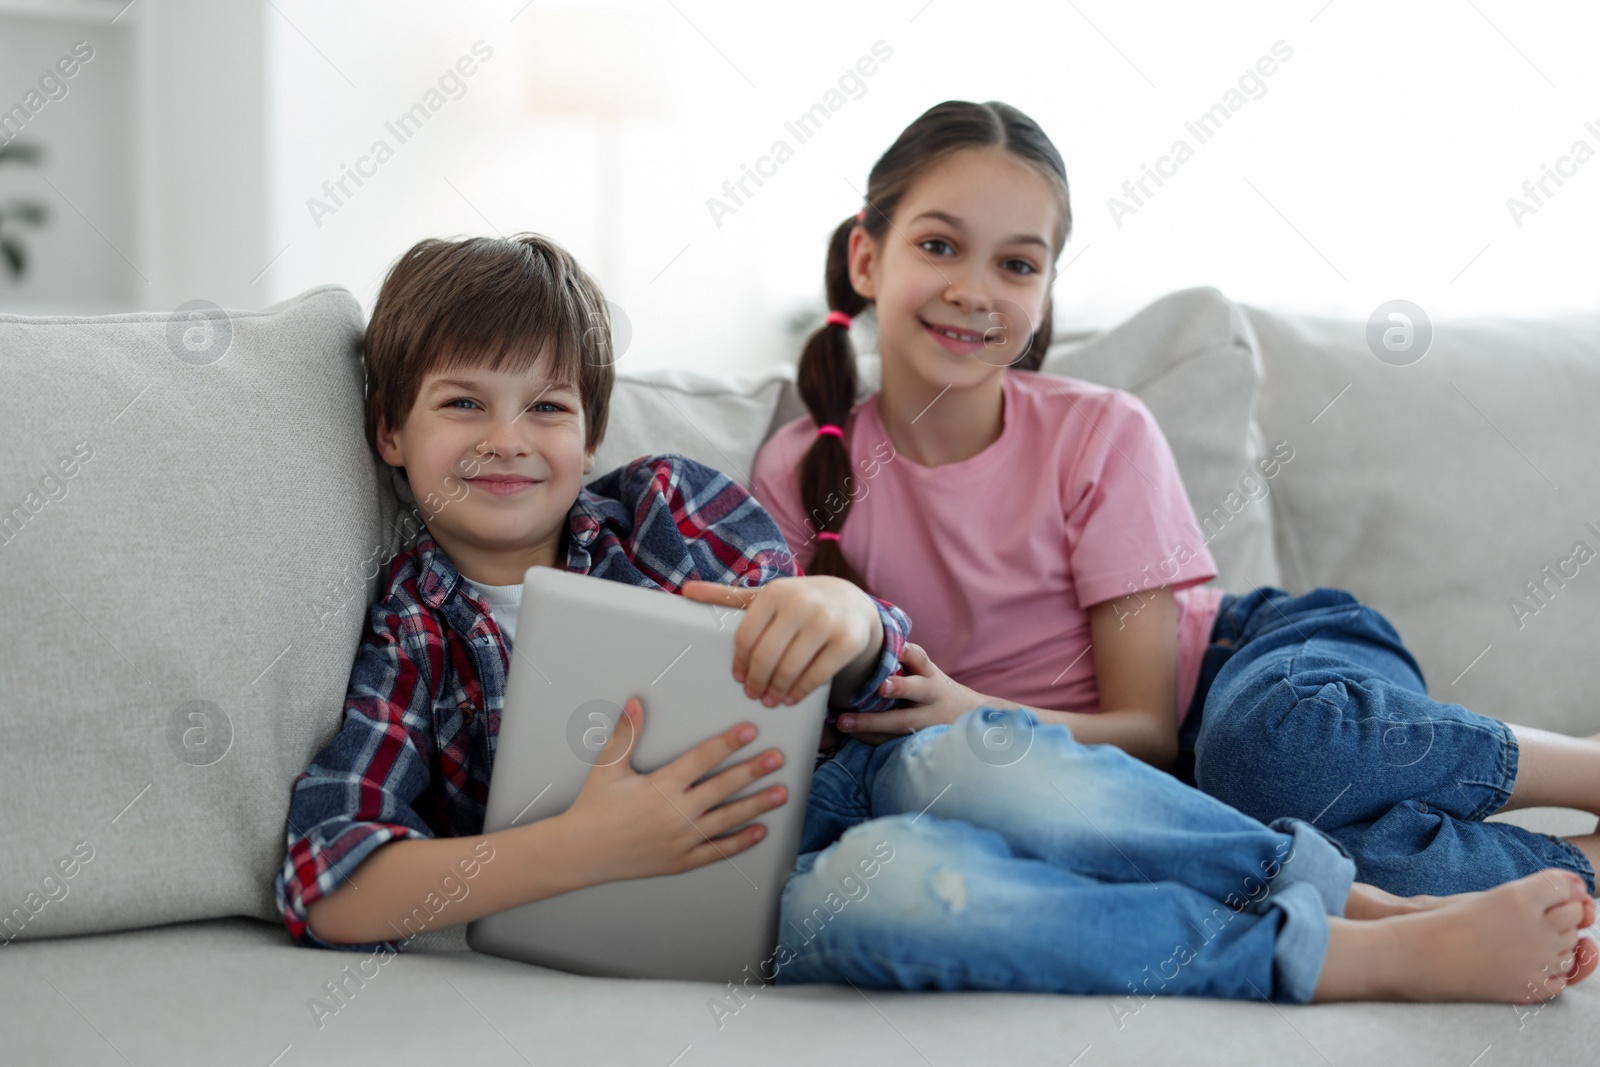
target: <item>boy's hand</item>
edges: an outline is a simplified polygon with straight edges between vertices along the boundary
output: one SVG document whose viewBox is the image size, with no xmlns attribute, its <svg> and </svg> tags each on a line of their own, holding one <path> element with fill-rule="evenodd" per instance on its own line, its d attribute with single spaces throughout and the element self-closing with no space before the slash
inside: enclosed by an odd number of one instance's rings
<svg viewBox="0 0 1600 1067">
<path fill-rule="evenodd" d="M 935 665 L 921 646 L 908 641 L 902 650 L 901 663 L 905 674 L 887 678 L 878 689 L 878 694 L 910 701 L 913 706 L 866 713 L 846 713 L 837 720 L 838 727 L 846 735 L 875 745 L 894 737 L 931 725 L 952 722 L 964 712 L 984 705 L 1007 706 L 1007 702 L 998 702 L 956 682 Z"/>
<path fill-rule="evenodd" d="M 780 785 L 725 804 L 726 798 L 783 765 L 782 752 L 773 748 L 700 781 L 713 767 L 756 737 L 756 727 L 742 722 L 701 743 L 668 764 L 645 775 L 631 766 L 631 750 L 642 724 L 642 702 L 631 696 L 576 798 L 563 815 L 590 861 L 585 882 L 592 883 L 683 872 L 746 850 L 765 836 L 763 824 L 728 831 L 786 802 L 786 790 Z"/>
<path fill-rule="evenodd" d="M 867 680 L 883 645 L 883 630 L 877 607 L 857 586 L 833 575 L 776 578 L 757 588 L 734 587 L 715 582 L 685 581 L 682 595 L 700 602 L 742 608 L 747 612 L 737 631 L 733 675 L 751 699 L 760 699 L 769 707 L 797 702 L 817 686 L 830 681 L 836 674 L 859 675 L 858 686 Z"/>
</svg>

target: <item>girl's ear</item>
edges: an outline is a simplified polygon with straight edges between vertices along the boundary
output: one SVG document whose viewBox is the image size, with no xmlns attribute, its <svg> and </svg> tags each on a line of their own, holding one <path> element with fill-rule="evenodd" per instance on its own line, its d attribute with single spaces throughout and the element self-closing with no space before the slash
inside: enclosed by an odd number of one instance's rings
<svg viewBox="0 0 1600 1067">
<path fill-rule="evenodd" d="M 872 273 L 876 267 L 880 249 L 878 243 L 864 227 L 858 225 L 851 231 L 847 256 L 850 281 L 857 294 L 865 300 L 874 300 L 876 296 Z"/>
</svg>

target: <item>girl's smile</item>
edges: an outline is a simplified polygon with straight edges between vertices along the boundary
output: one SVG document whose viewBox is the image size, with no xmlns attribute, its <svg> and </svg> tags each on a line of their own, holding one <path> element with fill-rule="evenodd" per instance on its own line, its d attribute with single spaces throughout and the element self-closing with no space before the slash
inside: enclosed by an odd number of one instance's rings
<svg viewBox="0 0 1600 1067">
<path fill-rule="evenodd" d="M 919 321 L 927 333 L 942 346 L 952 352 L 963 355 L 969 355 L 985 348 L 985 333 L 943 324 L 935 324 L 919 318 Z"/>
</svg>

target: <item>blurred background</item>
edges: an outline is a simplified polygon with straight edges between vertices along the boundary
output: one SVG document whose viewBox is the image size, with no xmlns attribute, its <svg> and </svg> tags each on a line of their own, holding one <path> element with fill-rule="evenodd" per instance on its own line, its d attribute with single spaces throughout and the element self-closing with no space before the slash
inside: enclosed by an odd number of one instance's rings
<svg viewBox="0 0 1600 1067">
<path fill-rule="evenodd" d="M 632 325 L 625 363 L 750 373 L 796 356 L 799 332 L 821 318 L 825 236 L 860 204 L 870 166 L 906 124 L 941 99 L 1006 100 L 1031 114 L 1053 138 L 1068 165 L 1076 222 L 1054 293 L 1058 330 L 1107 328 L 1166 291 L 1202 283 L 1258 306 L 1363 319 L 1384 300 L 1412 299 L 1436 320 L 1479 313 L 1542 315 L 1596 310 L 1600 191 L 1600 8 L 1574 0 L 1530 5 L 1501 0 L 1182 2 L 903 0 L 766 5 L 700 0 L 599 3 L 255 0 L 0 0 L 0 311 L 33 314 L 170 310 L 191 299 L 253 309 L 328 282 L 348 287 L 369 311 L 385 269 L 422 237 L 538 230 L 566 244 L 593 272 Z"/>
</svg>

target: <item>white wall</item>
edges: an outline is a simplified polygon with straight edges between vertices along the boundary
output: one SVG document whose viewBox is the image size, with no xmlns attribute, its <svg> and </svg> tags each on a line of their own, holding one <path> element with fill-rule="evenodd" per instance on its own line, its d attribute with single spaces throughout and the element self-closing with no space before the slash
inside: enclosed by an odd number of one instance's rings
<svg viewBox="0 0 1600 1067">
<path fill-rule="evenodd" d="M 943 98 L 1004 99 L 1031 113 L 1053 137 L 1067 161 L 1078 223 L 1055 298 L 1064 327 L 1110 324 L 1168 290 L 1202 283 L 1262 305 L 1364 317 L 1382 302 L 1404 296 L 1439 318 L 1489 311 L 1538 315 L 1597 306 L 1592 251 L 1600 234 L 1600 159 L 1584 166 L 1518 228 L 1505 203 L 1581 137 L 1600 150 L 1600 69 L 1592 60 L 1600 13 L 1577 0 L 1532 6 L 1494 0 L 1183 3 L 1082 0 L 1075 5 L 957 0 L 789 5 L 645 0 L 623 6 L 653 44 L 664 114 L 624 125 L 618 220 L 626 250 L 600 280 L 634 320 L 634 361 L 736 369 L 794 357 L 780 324 L 798 307 L 820 306 L 822 242 L 832 225 L 856 208 L 871 163 L 915 114 Z M 540 121 L 523 106 L 536 17 L 561 5 L 515 1 L 451 5 L 278 1 L 286 19 L 272 19 L 275 245 L 295 242 L 270 279 L 278 296 L 332 278 L 369 300 L 385 264 L 415 238 L 438 233 L 544 230 L 598 264 L 593 128 L 580 120 Z M 462 100 L 451 102 L 358 199 L 316 231 L 297 202 L 480 36 L 498 50 Z M 704 203 L 880 39 L 894 56 L 736 215 L 715 226 Z M 1183 126 L 1218 101 L 1279 40 L 1293 53 L 1212 139 L 1201 145 Z M 1120 227 L 1107 203 L 1184 136 L 1196 153 Z M 605 40 L 568 39 L 563 47 L 608 80 L 635 77 L 639 54 Z M 345 84 L 307 37 L 356 83 Z"/>
<path fill-rule="evenodd" d="M 262 0 L 150 0 L 38 4 L 2 0 L 0 12 L 0 106 L 9 108 L 75 41 L 86 41 L 94 54 L 68 83 L 69 93 L 32 116 L 21 136 L 46 148 L 46 164 L 36 172 L 8 167 L 0 172 L 0 197 L 24 194 L 46 201 L 52 214 L 48 229 L 28 238 L 37 255 L 34 269 L 21 287 L 0 280 L 0 307 L 32 313 L 108 313 L 132 310 L 169 310 L 190 299 L 207 299 L 224 306 L 257 307 L 269 300 L 259 278 L 267 262 L 267 128 L 264 117 L 268 72 L 265 65 Z"/>
<path fill-rule="evenodd" d="M 630 362 L 748 370 L 795 355 L 783 321 L 820 303 L 823 239 L 856 206 L 870 165 L 906 123 L 941 98 L 1004 99 L 1035 115 L 1067 160 L 1078 224 L 1055 295 L 1062 328 L 1106 326 L 1172 288 L 1207 283 L 1254 304 L 1364 318 L 1379 303 L 1403 296 L 1440 318 L 1483 312 L 1535 315 L 1596 308 L 1593 250 L 1600 232 L 1600 158 L 1581 165 L 1518 227 L 1506 203 L 1581 140 L 1600 151 L 1600 68 L 1591 59 L 1600 13 L 1577 0 L 1520 6 L 1505 0 L 1155 2 L 966 0 L 758 5 L 720 0 L 626 0 L 611 31 L 560 28 L 569 4 L 502 0 L 453 3 L 289 0 L 139 0 L 124 19 L 140 27 L 139 114 L 137 223 L 109 218 L 101 228 L 136 233 L 130 256 L 150 278 L 123 297 L 85 275 L 84 300 L 167 308 L 192 297 L 256 307 L 326 281 L 346 285 L 368 306 L 391 260 L 421 236 L 537 229 L 562 241 L 594 269 L 635 326 Z M 733 216 L 716 226 L 705 204 L 880 39 L 895 53 L 850 102 Z M 305 203 L 360 156 L 479 39 L 495 55 L 319 227 Z M 602 213 L 605 142 L 590 119 L 541 117 L 530 104 L 556 95 L 541 76 L 594 93 L 639 83 L 655 113 L 619 124 L 614 212 Z M 1294 52 L 1204 145 L 1185 129 L 1279 41 Z M 1119 225 L 1107 203 L 1184 136 L 1195 155 Z M 0 102 L 28 81 L 8 62 L 0 70 Z M 115 193 L 127 175 L 80 176 Z"/>
<path fill-rule="evenodd" d="M 130 309 L 142 303 L 143 289 L 135 220 L 136 192 L 129 173 L 134 158 L 133 109 L 129 89 L 135 68 L 132 37 L 127 26 L 106 24 L 113 14 L 97 8 L 86 13 L 0 6 L 0 119 L 0 140 L 37 146 L 44 152 L 38 166 L 0 165 L 0 205 L 22 199 L 42 204 L 49 214 L 42 228 L 8 227 L 27 249 L 27 272 L 17 284 L 0 268 L 0 312 L 83 314 Z M 62 77 L 56 63 L 65 60 L 72 77 Z"/>
<path fill-rule="evenodd" d="M 272 255 L 266 244 L 269 149 L 265 119 L 267 87 L 276 75 L 268 68 L 263 23 L 270 8 L 260 0 L 140 0 L 123 16 L 137 27 L 140 62 L 136 84 L 141 152 L 138 165 L 140 244 L 151 281 L 143 306 L 165 311 L 189 300 L 205 299 L 225 307 L 259 307 L 273 299 L 261 276 Z"/>
</svg>

